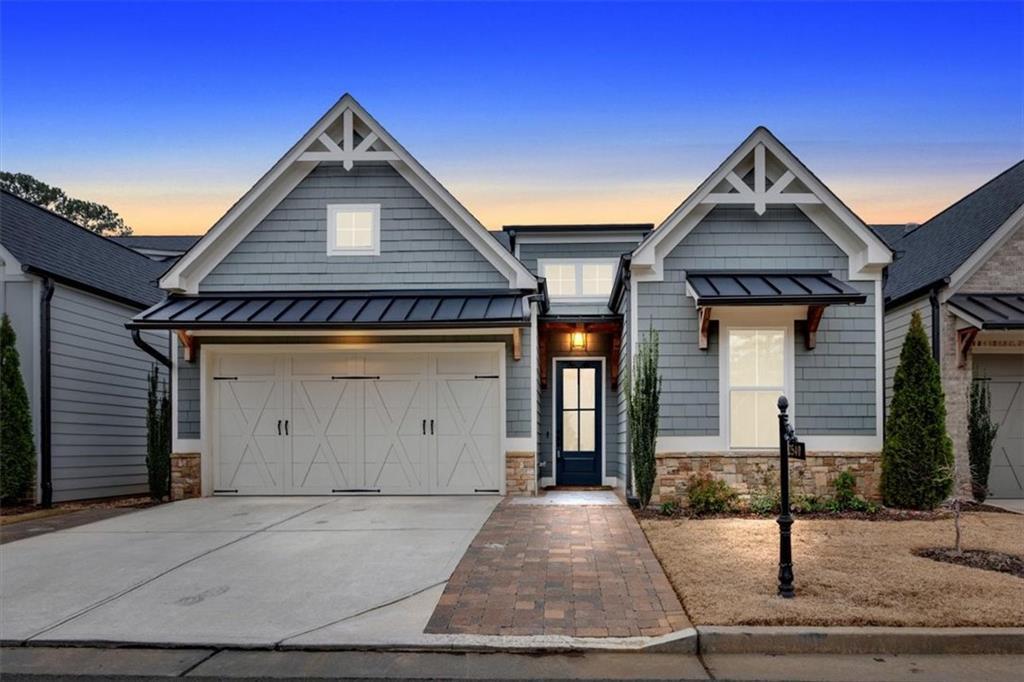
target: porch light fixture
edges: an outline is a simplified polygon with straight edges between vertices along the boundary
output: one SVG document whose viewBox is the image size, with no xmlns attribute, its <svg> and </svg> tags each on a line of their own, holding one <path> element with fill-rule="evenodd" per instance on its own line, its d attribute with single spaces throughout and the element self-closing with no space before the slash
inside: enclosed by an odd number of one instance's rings
<svg viewBox="0 0 1024 682">
<path fill-rule="evenodd" d="M 578 325 L 570 334 L 570 350 L 575 351 L 584 351 L 587 347 L 587 334 L 582 326 Z"/>
</svg>

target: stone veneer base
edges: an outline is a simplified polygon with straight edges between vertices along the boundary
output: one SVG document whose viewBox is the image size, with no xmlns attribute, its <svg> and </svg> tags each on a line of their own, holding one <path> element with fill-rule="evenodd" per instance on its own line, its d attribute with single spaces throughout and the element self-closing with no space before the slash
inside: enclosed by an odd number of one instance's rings
<svg viewBox="0 0 1024 682">
<path fill-rule="evenodd" d="M 536 454 L 532 452 L 522 452 L 510 451 L 505 453 L 506 473 L 506 496 L 531 496 L 537 494 Z"/>
<path fill-rule="evenodd" d="M 686 485 L 694 474 L 708 472 L 715 478 L 725 481 L 745 499 L 754 491 L 765 487 L 765 477 L 777 485 L 779 466 L 778 454 L 758 453 L 728 452 L 660 453 L 656 457 L 657 471 L 652 500 L 655 505 L 670 501 L 686 504 Z M 857 478 L 857 493 L 867 499 L 880 500 L 881 454 L 876 452 L 809 452 L 805 461 L 791 460 L 790 469 L 791 494 L 830 496 L 833 492 L 833 482 L 842 471 L 849 470 Z"/>
<path fill-rule="evenodd" d="M 201 497 L 201 459 L 199 453 L 172 453 L 170 458 L 171 470 L 171 501 Z"/>
</svg>

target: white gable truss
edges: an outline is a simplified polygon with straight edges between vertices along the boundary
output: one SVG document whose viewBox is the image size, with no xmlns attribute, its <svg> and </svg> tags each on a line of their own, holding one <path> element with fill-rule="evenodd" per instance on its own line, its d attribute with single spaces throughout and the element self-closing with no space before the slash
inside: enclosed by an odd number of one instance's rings
<svg viewBox="0 0 1024 682">
<path fill-rule="evenodd" d="M 538 284 L 532 273 L 507 251 L 469 211 L 463 206 L 350 95 L 346 93 L 246 194 L 242 196 L 210 230 L 164 274 L 160 281 L 161 289 L 177 292 L 197 294 L 199 283 L 225 257 L 322 161 L 341 162 L 347 170 L 359 162 L 386 161 L 407 181 L 507 279 L 511 288 L 534 288 Z"/>
<path fill-rule="evenodd" d="M 639 245 L 632 255 L 631 268 L 637 279 L 661 281 L 663 258 L 684 239 L 715 206 L 750 206 L 761 216 L 769 206 L 795 205 L 850 257 L 850 279 L 878 279 L 884 266 L 891 262 L 891 250 L 766 128 L 758 127 L 712 174 Z"/>
</svg>

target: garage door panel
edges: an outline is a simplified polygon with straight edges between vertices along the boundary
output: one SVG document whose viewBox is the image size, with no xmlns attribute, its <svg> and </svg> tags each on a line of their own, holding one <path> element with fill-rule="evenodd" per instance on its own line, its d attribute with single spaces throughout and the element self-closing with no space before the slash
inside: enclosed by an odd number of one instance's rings
<svg viewBox="0 0 1024 682">
<path fill-rule="evenodd" d="M 436 382 L 436 402 L 438 431 L 436 441 L 435 479 L 437 492 L 459 492 L 468 493 L 486 490 L 496 490 L 501 486 L 497 452 L 500 441 L 500 425 L 498 393 L 499 385 L 497 379 L 476 379 L 439 377 Z"/>
<path fill-rule="evenodd" d="M 335 490 L 347 490 L 359 487 L 359 473 L 355 453 L 359 451 L 357 423 L 362 399 L 359 382 L 321 378 L 293 379 L 291 383 L 291 455 L 289 459 L 289 484 L 292 493 L 329 494 Z"/>
<path fill-rule="evenodd" d="M 426 389 L 428 384 L 423 380 L 399 380 L 365 381 L 364 446 L 365 487 L 383 492 L 426 492 L 428 487 L 425 476 L 425 423 L 428 419 Z"/>
<path fill-rule="evenodd" d="M 993 447 L 988 485 L 990 498 L 1024 498 L 1024 354 L 975 354 L 974 359 L 974 377 L 986 379 L 990 390 L 992 419 L 999 427 Z"/>
<path fill-rule="evenodd" d="M 214 475 L 214 488 L 218 490 L 232 490 L 270 493 L 283 492 L 283 441 L 278 432 L 283 401 L 283 387 L 274 378 L 244 378 L 215 381 L 214 411 L 215 439 L 217 450 Z"/>
</svg>

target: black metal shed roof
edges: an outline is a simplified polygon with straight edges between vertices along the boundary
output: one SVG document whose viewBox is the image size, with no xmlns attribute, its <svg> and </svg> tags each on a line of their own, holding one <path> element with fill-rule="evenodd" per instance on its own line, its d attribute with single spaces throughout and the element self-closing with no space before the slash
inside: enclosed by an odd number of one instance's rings
<svg viewBox="0 0 1024 682">
<path fill-rule="evenodd" d="M 530 291 L 482 291 L 433 291 L 329 292 L 285 294 L 268 294 L 254 293 L 171 297 L 137 316 L 128 324 L 129 328 L 190 329 L 323 329 L 356 328 L 360 329 L 525 326 L 530 321 L 522 300 Z"/>
<path fill-rule="evenodd" d="M 1012 294 L 956 294 L 950 297 L 948 303 L 980 325 L 981 329 L 1024 329 L 1024 293 Z"/>
<path fill-rule="evenodd" d="M 799 305 L 855 303 L 864 303 L 867 296 L 826 272 L 796 271 L 792 272 L 774 271 L 753 272 L 747 271 L 720 272 L 716 271 L 689 271 L 687 275 L 687 282 L 697 298 L 697 304 L 701 306 L 720 305 Z"/>
</svg>

